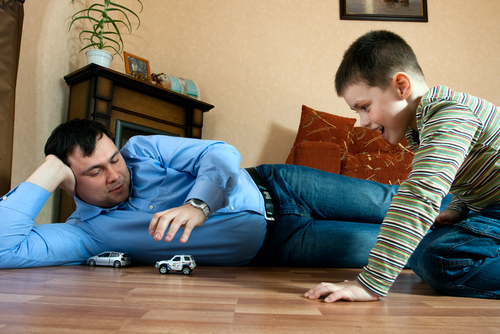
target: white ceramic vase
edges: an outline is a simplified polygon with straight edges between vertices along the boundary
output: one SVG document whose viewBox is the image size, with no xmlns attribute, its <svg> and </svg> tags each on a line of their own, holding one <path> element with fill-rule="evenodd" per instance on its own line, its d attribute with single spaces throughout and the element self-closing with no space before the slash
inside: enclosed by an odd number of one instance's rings
<svg viewBox="0 0 500 334">
<path fill-rule="evenodd" d="M 108 68 L 110 67 L 111 62 L 113 58 L 113 55 L 107 51 L 99 49 L 91 49 L 87 51 L 86 52 L 87 60 L 87 64 L 94 63 L 101 66 Z"/>
</svg>

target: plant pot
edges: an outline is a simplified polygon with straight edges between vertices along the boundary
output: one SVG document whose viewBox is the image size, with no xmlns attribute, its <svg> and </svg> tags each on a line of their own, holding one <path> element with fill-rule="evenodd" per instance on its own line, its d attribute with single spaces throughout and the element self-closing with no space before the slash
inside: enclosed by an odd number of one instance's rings
<svg viewBox="0 0 500 334">
<path fill-rule="evenodd" d="M 113 58 L 112 54 L 104 50 L 98 49 L 91 49 L 86 52 L 87 60 L 87 64 L 94 63 L 101 66 L 108 68 L 110 67 L 111 62 Z"/>
</svg>

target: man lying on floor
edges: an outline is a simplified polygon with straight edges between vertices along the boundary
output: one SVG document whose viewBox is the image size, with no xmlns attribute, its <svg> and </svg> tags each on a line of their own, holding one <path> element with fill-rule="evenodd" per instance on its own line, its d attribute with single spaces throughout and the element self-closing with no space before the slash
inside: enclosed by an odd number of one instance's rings
<svg viewBox="0 0 500 334">
<path fill-rule="evenodd" d="M 366 264 L 370 250 L 375 243 L 382 222 L 397 187 L 343 176 L 295 165 L 264 165 L 248 169 L 240 169 L 240 156 L 235 148 L 222 142 L 163 136 L 135 136 L 119 151 L 106 127 L 97 122 L 86 120 L 71 120 L 55 129 L 45 145 L 46 160 L 29 178 L 0 199 L 0 268 L 15 268 L 82 264 L 89 257 L 108 250 L 129 252 L 134 264 L 150 264 L 177 254 L 192 254 L 198 264 L 231 266 L 248 264 L 314 267 L 361 267 Z M 50 195 L 58 187 L 73 195 L 77 207 L 66 223 L 34 225 L 34 220 Z"/>
</svg>

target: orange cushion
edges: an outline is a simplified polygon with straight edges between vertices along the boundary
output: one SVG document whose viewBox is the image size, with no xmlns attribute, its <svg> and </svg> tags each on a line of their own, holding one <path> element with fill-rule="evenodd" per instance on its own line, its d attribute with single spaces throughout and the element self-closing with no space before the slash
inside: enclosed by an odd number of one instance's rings
<svg viewBox="0 0 500 334">
<path fill-rule="evenodd" d="M 356 118 L 348 118 L 335 115 L 320 111 L 318 111 L 303 105 L 302 110 L 301 118 L 297 135 L 294 144 L 294 146 L 300 142 L 308 141 L 325 142 L 329 142 L 336 143 L 345 149 L 349 135 L 356 121 Z"/>
<path fill-rule="evenodd" d="M 411 169 L 411 165 L 414 154 L 408 146 L 406 139 L 401 143 L 397 145 L 393 145 L 383 138 L 380 133 L 367 129 L 358 127 L 354 127 L 350 135 L 347 156 L 341 163 L 341 174 L 358 178 L 367 179 L 383 183 L 392 184 L 399 184 L 406 179 Z"/>
<path fill-rule="evenodd" d="M 353 154 L 365 152 L 370 151 L 377 151 L 388 152 L 396 150 L 399 151 L 403 150 L 404 147 L 408 146 L 406 139 L 402 141 L 401 145 L 393 145 L 388 141 L 384 139 L 379 131 L 373 131 L 369 129 L 365 128 L 358 127 L 354 127 L 350 133 L 348 147 L 348 151 Z"/>
<path fill-rule="evenodd" d="M 285 164 L 295 164 L 295 146 L 293 146 L 285 162 Z"/>
<path fill-rule="evenodd" d="M 414 154 L 408 146 L 405 138 L 401 144 L 393 145 L 383 138 L 379 132 L 354 126 L 356 119 L 339 116 L 315 110 L 306 106 L 302 106 L 302 113 L 299 128 L 294 145 L 285 163 L 307 166 L 327 171 L 357 178 L 366 179 L 389 184 L 399 184 L 406 179 L 411 169 L 411 164 Z"/>
<path fill-rule="evenodd" d="M 352 155 L 348 153 L 340 173 L 343 175 L 375 181 L 388 184 L 399 184 L 406 179 L 411 169 L 411 161 L 404 160 L 400 161 L 393 155 L 386 153 L 377 154 L 375 153 L 363 153 Z"/>
<path fill-rule="evenodd" d="M 322 170 L 333 173 L 340 174 L 340 167 L 341 151 L 340 146 L 334 143 L 322 142 L 299 142 L 294 148 L 294 159 L 293 164 L 305 166 Z"/>
</svg>

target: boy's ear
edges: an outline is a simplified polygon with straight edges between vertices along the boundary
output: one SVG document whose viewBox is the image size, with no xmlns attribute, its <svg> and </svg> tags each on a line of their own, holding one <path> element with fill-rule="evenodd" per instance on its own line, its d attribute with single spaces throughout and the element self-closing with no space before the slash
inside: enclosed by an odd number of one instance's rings
<svg viewBox="0 0 500 334">
<path fill-rule="evenodd" d="M 412 87 L 411 84 L 411 79 L 409 75 L 407 73 L 403 72 L 397 72 L 393 77 L 393 81 L 396 87 L 397 87 L 398 93 L 401 99 L 405 99 L 410 95 Z"/>
</svg>

